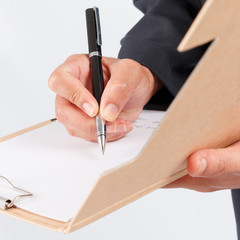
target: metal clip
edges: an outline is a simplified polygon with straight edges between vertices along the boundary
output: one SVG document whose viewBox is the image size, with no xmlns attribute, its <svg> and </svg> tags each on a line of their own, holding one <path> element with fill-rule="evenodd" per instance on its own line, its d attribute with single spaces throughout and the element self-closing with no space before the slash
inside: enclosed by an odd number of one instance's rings
<svg viewBox="0 0 240 240">
<path fill-rule="evenodd" d="M 100 47 L 102 44 L 102 38 L 101 31 L 100 22 L 100 18 L 99 9 L 97 7 L 93 7 L 93 9 L 95 13 L 96 26 L 97 34 L 97 43 Z"/>
<path fill-rule="evenodd" d="M 18 195 L 12 199 L 8 199 L 1 197 L 0 198 L 0 209 L 5 210 L 6 210 L 12 207 L 17 207 L 14 205 L 17 200 L 27 197 L 32 197 L 33 195 L 33 194 L 29 192 L 19 188 L 13 185 L 8 179 L 3 176 L 0 176 L 0 179 L 7 183 L 10 188 L 17 192 L 22 192 L 23 194 Z"/>
</svg>

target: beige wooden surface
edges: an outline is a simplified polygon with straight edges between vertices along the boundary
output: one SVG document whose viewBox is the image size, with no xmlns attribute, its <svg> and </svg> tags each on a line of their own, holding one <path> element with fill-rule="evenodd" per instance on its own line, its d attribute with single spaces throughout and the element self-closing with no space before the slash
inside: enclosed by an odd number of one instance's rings
<svg viewBox="0 0 240 240">
<path fill-rule="evenodd" d="M 58 232 L 63 232 L 65 228 L 66 228 L 68 223 L 63 222 L 41 216 L 38 215 L 19 208 L 12 208 L 8 210 L 1 210 L 0 208 L 0 213 L 6 214 L 6 215 L 17 218 L 18 219 L 35 225 L 46 228 L 47 229 Z"/>
<path fill-rule="evenodd" d="M 50 124 L 56 120 L 57 119 L 51 119 L 40 123 L 33 126 L 31 126 L 29 127 L 16 132 L 2 137 L 0 137 L 0 143 L 11 139 L 15 137 L 16 137 L 28 132 L 33 131 L 41 127 L 43 127 L 49 124 Z"/>
<path fill-rule="evenodd" d="M 175 99 L 168 112 L 153 136 L 141 153 L 134 161 L 110 173 L 103 175 L 76 216 L 70 223 L 69 230 L 75 229 L 86 219 L 95 216 L 101 217 L 101 211 L 106 208 L 110 213 L 121 202 L 126 204 L 131 201 L 143 195 L 142 191 L 146 193 L 159 187 L 158 183 L 186 167 L 186 160 L 189 155 L 195 151 L 204 148 L 214 148 L 227 146 L 239 140 L 240 132 L 240 67 L 239 69 L 240 35 L 239 20 L 240 0 L 209 0 L 204 6 L 179 48 L 183 51 L 207 42 L 216 39 L 203 57 L 198 66 Z"/>
</svg>

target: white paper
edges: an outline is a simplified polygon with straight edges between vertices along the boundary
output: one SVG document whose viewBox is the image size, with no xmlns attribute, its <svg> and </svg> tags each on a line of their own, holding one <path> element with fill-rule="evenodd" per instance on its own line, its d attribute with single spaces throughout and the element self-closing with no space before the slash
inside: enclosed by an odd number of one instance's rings
<svg viewBox="0 0 240 240">
<path fill-rule="evenodd" d="M 33 198 L 19 202 L 17 206 L 34 213 L 50 218 L 67 222 L 74 217 L 98 179 L 100 174 L 119 166 L 133 159 L 142 149 L 164 115 L 164 112 L 154 111 L 143 111 L 139 118 L 134 124 L 134 130 L 122 139 L 111 143 L 107 143 L 104 157 L 101 152 L 98 143 L 94 143 L 88 142 L 82 139 L 71 137 L 60 123 L 56 122 L 20 136 L 0 144 L 0 174 L 8 178 L 12 183 L 21 188 L 33 193 Z M 1 185 L 0 187 L 0 197 L 1 195 Z"/>
</svg>

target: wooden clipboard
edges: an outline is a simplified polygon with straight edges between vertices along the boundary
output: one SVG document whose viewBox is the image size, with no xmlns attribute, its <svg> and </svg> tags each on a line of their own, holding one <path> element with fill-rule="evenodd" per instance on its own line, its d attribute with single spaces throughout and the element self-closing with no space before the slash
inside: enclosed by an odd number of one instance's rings
<svg viewBox="0 0 240 240">
<path fill-rule="evenodd" d="M 102 217 L 151 192 L 187 174 L 186 167 L 186 160 L 190 154 L 200 149 L 226 147 L 240 139 L 240 69 L 239 65 L 240 37 L 239 20 L 240 0 L 208 0 L 205 4 L 178 48 L 181 51 L 188 50 L 213 40 L 211 45 L 192 74 L 171 105 L 157 130 L 138 156 L 130 162 L 113 170 L 101 175 L 82 206 L 79 206 L 79 210 L 69 222 L 62 222 L 40 216 L 16 207 L 0 212 L 55 231 L 66 233 L 74 231 Z"/>
</svg>

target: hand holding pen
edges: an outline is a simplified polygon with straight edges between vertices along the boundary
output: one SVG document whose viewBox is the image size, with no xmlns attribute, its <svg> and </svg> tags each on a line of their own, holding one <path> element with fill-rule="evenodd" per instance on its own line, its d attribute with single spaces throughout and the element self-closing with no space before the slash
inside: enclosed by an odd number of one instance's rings
<svg viewBox="0 0 240 240">
<path fill-rule="evenodd" d="M 89 55 L 83 54 L 69 56 L 66 61 L 53 72 L 48 81 L 50 89 L 56 93 L 56 99 L 55 106 L 56 116 L 59 122 L 63 123 L 70 135 L 84 139 L 93 142 L 97 142 L 97 136 L 96 117 L 99 113 L 106 122 L 107 140 L 109 142 L 117 140 L 123 137 L 133 129 L 132 123 L 136 120 L 145 105 L 154 94 L 161 86 L 160 82 L 152 73 L 149 69 L 133 60 L 129 59 L 121 59 L 102 57 L 102 65 L 105 89 L 102 94 L 100 105 L 92 93 L 92 77 L 91 73 Z"/>
</svg>

